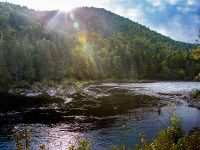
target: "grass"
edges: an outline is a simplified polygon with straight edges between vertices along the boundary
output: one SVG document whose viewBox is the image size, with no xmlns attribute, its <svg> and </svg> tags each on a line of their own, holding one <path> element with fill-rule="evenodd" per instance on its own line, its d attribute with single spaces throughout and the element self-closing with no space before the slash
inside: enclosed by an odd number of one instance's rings
<svg viewBox="0 0 200 150">
<path fill-rule="evenodd" d="M 140 137 L 140 143 L 133 149 L 140 150 L 199 150 L 200 148 L 200 129 L 198 129 L 188 134 L 184 133 L 181 127 L 181 118 L 174 116 L 170 117 L 170 122 L 168 128 L 162 130 L 157 138 L 153 139 L 153 142 L 149 143 L 144 134 L 143 133 Z M 31 143 L 30 138 L 30 131 L 27 126 L 24 131 L 24 135 L 19 129 L 15 129 L 14 131 L 14 135 L 16 146 L 16 150 L 29 150 L 30 148 Z M 72 145 L 68 148 L 65 149 L 74 150 L 91 150 L 92 148 L 91 144 L 86 140 L 81 140 L 77 145 L 77 146 Z M 123 145 L 120 147 L 113 146 L 109 148 L 105 148 L 105 150 L 127 150 L 126 145 Z M 39 149 L 42 150 L 47 150 L 45 145 L 41 145 Z"/>
</svg>

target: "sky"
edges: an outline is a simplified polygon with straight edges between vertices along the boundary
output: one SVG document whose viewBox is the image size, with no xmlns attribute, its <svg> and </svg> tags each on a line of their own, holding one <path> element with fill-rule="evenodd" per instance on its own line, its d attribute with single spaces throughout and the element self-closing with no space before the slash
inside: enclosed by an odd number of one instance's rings
<svg viewBox="0 0 200 150">
<path fill-rule="evenodd" d="M 186 42 L 194 42 L 197 38 L 198 32 L 200 28 L 200 0 L 0 0 L 1 1 L 5 1 L 25 6 L 37 10 L 53 10 L 57 9 L 61 10 L 68 11 L 76 7 L 81 7 L 85 6 L 92 7 L 104 8 L 117 14 L 124 17 L 128 18 L 162 34 L 170 37 L 175 40 Z"/>
</svg>

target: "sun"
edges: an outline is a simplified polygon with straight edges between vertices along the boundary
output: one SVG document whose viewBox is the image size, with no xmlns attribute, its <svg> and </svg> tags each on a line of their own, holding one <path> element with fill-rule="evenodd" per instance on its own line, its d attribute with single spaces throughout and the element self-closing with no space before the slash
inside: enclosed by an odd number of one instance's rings
<svg viewBox="0 0 200 150">
<path fill-rule="evenodd" d="M 72 10 L 77 7 L 79 6 L 77 6 L 72 4 L 69 4 L 65 5 L 60 7 L 62 8 L 58 8 L 63 11 L 68 12 Z"/>
<path fill-rule="evenodd" d="M 59 7 L 60 10 L 68 12 L 75 8 L 80 7 L 86 7 L 84 6 L 91 7 L 93 6 L 98 7 L 102 7 L 106 5 L 106 2 L 101 0 L 56 0 L 60 3 L 56 3 L 56 5 L 54 0 L 54 5 L 60 6 Z"/>
<path fill-rule="evenodd" d="M 84 4 L 82 0 L 68 0 L 70 1 L 66 1 L 59 5 L 60 8 L 59 9 L 63 11 L 68 12 L 74 9 L 75 8 L 83 6 L 83 4 Z"/>
</svg>

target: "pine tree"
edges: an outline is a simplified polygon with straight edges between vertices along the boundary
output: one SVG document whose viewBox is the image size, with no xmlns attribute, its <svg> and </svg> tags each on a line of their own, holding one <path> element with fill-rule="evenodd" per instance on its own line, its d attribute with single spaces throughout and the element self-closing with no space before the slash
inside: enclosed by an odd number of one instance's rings
<svg viewBox="0 0 200 150">
<path fill-rule="evenodd" d="M 8 68 L 3 54 L 3 48 L 2 50 L 3 46 L 2 37 L 2 32 L 0 35 L 0 85 L 4 85 L 9 83 L 11 80 L 11 76 L 9 70 L 8 72 Z"/>
</svg>

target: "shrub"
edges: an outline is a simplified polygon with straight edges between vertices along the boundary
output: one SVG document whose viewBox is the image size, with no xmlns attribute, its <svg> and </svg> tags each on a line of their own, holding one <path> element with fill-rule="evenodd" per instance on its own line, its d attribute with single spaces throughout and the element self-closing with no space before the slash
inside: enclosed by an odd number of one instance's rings
<svg viewBox="0 0 200 150">
<path fill-rule="evenodd" d="M 196 90 L 191 93 L 191 97 L 195 99 L 200 100 L 200 90 Z"/>
<path fill-rule="evenodd" d="M 177 117 L 175 115 L 170 118 L 169 126 L 168 128 L 161 131 L 158 137 L 154 139 L 152 143 L 149 143 L 144 134 L 140 134 L 140 144 L 136 146 L 135 150 L 199 150 L 200 148 L 200 129 L 198 129 L 194 131 L 187 135 L 185 134 L 184 133 L 181 127 L 181 118 Z M 16 149 L 18 150 L 22 150 L 23 148 L 23 138 L 21 130 L 15 128 L 14 132 L 14 136 L 16 144 Z M 72 150 L 90 150 L 92 149 L 90 143 L 86 140 L 82 140 L 78 143 L 77 147 L 73 145 L 72 145 L 67 149 Z M 27 126 L 26 125 L 25 136 L 25 140 L 26 150 L 30 150 L 30 132 Z M 109 149 L 112 150 L 124 150 L 126 149 L 125 145 L 120 146 L 122 147 L 113 146 Z M 45 145 L 41 145 L 39 150 L 46 150 Z"/>
</svg>

